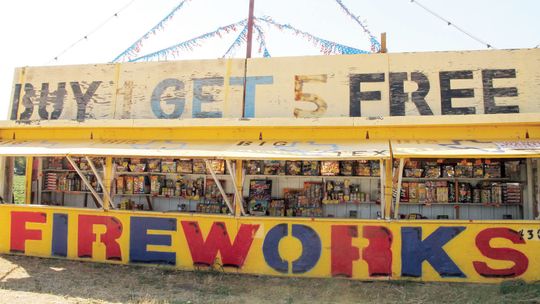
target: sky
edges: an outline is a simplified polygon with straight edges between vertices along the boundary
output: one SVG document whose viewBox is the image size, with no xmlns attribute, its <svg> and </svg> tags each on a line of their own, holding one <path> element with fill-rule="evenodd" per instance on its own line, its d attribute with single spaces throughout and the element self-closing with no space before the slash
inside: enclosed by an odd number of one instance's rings
<svg viewBox="0 0 540 304">
<path fill-rule="evenodd" d="M 94 0 L 90 1 L 70 0 L 18 0 L 1 3 L 0 15 L 2 47 L 0 51 L 0 120 L 7 119 L 15 67 L 30 66 L 105 63 L 110 62 L 168 14 L 182 0 Z M 409 0 L 341 0 L 367 26 L 374 36 L 379 37 L 382 32 L 387 32 L 387 47 L 389 52 L 413 52 L 469 50 L 485 50 L 487 47 L 448 25 Z M 417 0 L 424 6 L 497 49 L 534 48 L 540 44 L 540 0 Z M 344 13 L 335 0 L 255 0 L 255 17 L 269 16 L 279 23 L 288 24 L 319 37 L 357 48 L 369 50 L 369 41 L 362 28 Z M 140 55 L 153 52 L 214 30 L 218 27 L 237 22 L 247 17 L 249 0 L 190 0 L 163 27 L 144 41 Z M 262 25 L 268 49 L 272 57 L 291 56 L 320 55 L 320 49 L 299 37 L 278 29 Z M 201 46 L 191 51 L 180 52 L 177 57 L 169 60 L 221 58 L 240 32 L 234 32 L 221 37 L 201 42 Z M 241 45 L 231 57 L 241 58 L 245 56 L 245 45 Z M 254 38 L 253 57 L 263 57 L 258 51 L 258 44 Z M 119 16 L 111 18 L 115 13 L 120 11 Z"/>
</svg>

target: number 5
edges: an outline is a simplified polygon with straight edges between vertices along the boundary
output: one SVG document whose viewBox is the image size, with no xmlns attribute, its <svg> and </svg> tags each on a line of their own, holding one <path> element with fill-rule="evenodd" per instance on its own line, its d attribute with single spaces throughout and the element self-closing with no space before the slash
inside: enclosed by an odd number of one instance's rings
<svg viewBox="0 0 540 304">
<path fill-rule="evenodd" d="M 294 117 L 320 117 L 326 112 L 327 108 L 327 103 L 321 98 L 317 94 L 305 93 L 303 91 L 303 84 L 306 82 L 316 82 L 327 83 L 327 74 L 322 74 L 320 75 L 295 75 L 295 101 L 304 101 L 314 103 L 317 107 L 314 111 L 310 111 L 304 110 L 297 108 L 294 109 Z"/>
</svg>

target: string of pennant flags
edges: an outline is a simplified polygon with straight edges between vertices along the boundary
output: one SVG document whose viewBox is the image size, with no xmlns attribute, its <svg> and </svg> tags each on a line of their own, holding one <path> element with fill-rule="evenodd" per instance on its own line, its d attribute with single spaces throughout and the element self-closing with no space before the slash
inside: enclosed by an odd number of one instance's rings
<svg viewBox="0 0 540 304">
<path fill-rule="evenodd" d="M 131 45 L 125 50 L 114 58 L 111 62 L 116 62 L 123 58 L 132 56 L 136 56 L 140 51 L 143 45 L 143 41 L 149 39 L 151 35 L 155 35 L 159 30 L 163 30 L 165 28 L 165 24 L 172 19 L 177 12 L 183 7 L 185 3 L 189 2 L 191 0 L 182 0 L 175 8 L 147 32 L 138 39 Z"/>
<path fill-rule="evenodd" d="M 271 57 L 270 53 L 267 48 L 265 38 L 264 32 L 262 30 L 258 25 L 254 24 L 254 27 L 257 32 L 257 40 L 259 43 L 258 53 L 260 53 L 262 52 L 264 58 L 268 58 Z"/>
<path fill-rule="evenodd" d="M 222 26 L 213 31 L 206 33 L 194 38 L 187 40 L 166 48 L 150 53 L 146 55 L 127 60 L 133 62 L 143 61 L 160 60 L 168 60 L 171 56 L 175 58 L 179 56 L 180 51 L 192 51 L 196 47 L 201 46 L 203 41 L 216 37 L 222 37 L 222 35 L 238 31 L 239 28 L 245 27 L 247 23 L 247 19 L 224 26 Z"/>
<path fill-rule="evenodd" d="M 371 45 L 371 51 L 374 52 L 378 52 L 381 48 L 381 46 L 379 42 L 364 23 L 360 20 L 358 16 L 353 15 L 351 11 L 345 6 L 341 0 L 335 0 L 336 2 L 347 15 L 359 25 L 360 25 L 363 30 L 369 37 Z"/>
<path fill-rule="evenodd" d="M 180 51 L 190 51 L 197 47 L 201 46 L 203 41 L 215 37 L 220 38 L 226 34 L 238 31 L 238 27 L 242 29 L 239 34 L 222 57 L 233 56 L 235 51 L 247 40 L 245 28 L 247 20 L 243 20 L 234 24 L 220 27 L 216 30 L 176 44 L 167 48 L 144 55 L 139 55 L 146 41 L 160 32 L 165 30 L 167 25 L 191 0 L 181 0 L 167 15 L 126 49 L 115 57 L 112 62 L 160 60 L 179 56 Z M 369 29 L 366 23 L 362 21 L 340 0 L 329 0 L 335 2 L 347 16 L 360 26 L 363 32 L 368 37 L 370 44 L 370 51 L 363 50 L 318 37 L 312 34 L 294 27 L 289 24 L 280 24 L 268 16 L 255 19 L 285 32 L 286 31 L 292 33 L 298 37 L 312 42 L 324 54 L 361 54 L 380 51 L 381 44 Z M 82 42 L 87 40 L 94 34 L 116 18 L 137 0 L 129 0 L 129 2 L 89 32 L 63 50 L 46 64 L 57 61 L 60 57 Z M 482 40 L 459 27 L 454 23 L 431 10 L 417 0 L 408 0 L 424 10 L 466 35 L 489 48 L 494 49 L 493 45 Z M 254 22 L 254 29 L 259 46 L 258 53 L 266 57 L 271 57 L 268 49 L 263 28 Z M 533 47 L 539 48 L 540 44 Z"/>
<path fill-rule="evenodd" d="M 192 51 L 195 47 L 200 47 L 205 40 L 217 37 L 220 38 L 224 35 L 241 30 L 236 38 L 229 47 L 222 57 L 232 57 L 237 49 L 247 40 L 247 19 L 225 26 L 220 27 L 215 30 L 162 49 L 145 55 L 139 56 L 139 54 L 145 41 L 151 37 L 157 35 L 159 31 L 165 30 L 166 24 L 183 8 L 185 4 L 192 0 L 182 0 L 176 7 L 153 27 L 125 50 L 115 57 L 111 62 L 117 62 L 130 61 L 128 62 L 159 60 L 164 60 L 178 57 L 181 51 Z M 254 17 L 254 29 L 256 34 L 256 38 L 259 44 L 258 53 L 265 57 L 270 57 L 263 28 L 257 22 L 264 23 L 277 29 L 284 32 L 289 32 L 300 38 L 312 43 L 315 46 L 320 49 L 320 52 L 326 55 L 335 54 L 364 54 L 372 52 L 378 52 L 381 48 L 379 42 L 371 33 L 365 24 L 346 7 L 341 0 L 334 0 L 348 16 L 361 26 L 364 33 L 368 35 L 371 46 L 371 51 L 363 50 L 342 44 L 322 38 L 288 24 L 279 23 L 270 17 L 266 16 L 260 17 Z"/>
<path fill-rule="evenodd" d="M 268 16 L 264 16 L 260 18 L 255 17 L 255 21 L 261 21 L 273 26 L 282 31 L 291 31 L 295 35 L 304 39 L 310 42 L 315 46 L 319 47 L 321 52 L 326 55 L 335 54 L 365 54 L 370 52 L 367 51 L 348 46 L 324 39 L 299 29 L 289 24 L 285 24 L 279 23 L 274 20 Z"/>
<path fill-rule="evenodd" d="M 245 42 L 247 38 L 247 33 L 248 29 L 247 22 L 246 24 L 235 40 L 233 42 L 225 53 L 222 57 L 224 58 L 228 56 L 227 55 L 233 54 L 235 50 Z"/>
</svg>

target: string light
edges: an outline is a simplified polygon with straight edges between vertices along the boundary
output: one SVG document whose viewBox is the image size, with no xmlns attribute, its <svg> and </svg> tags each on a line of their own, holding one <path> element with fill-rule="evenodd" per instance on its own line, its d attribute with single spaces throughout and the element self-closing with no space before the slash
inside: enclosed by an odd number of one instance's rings
<svg viewBox="0 0 540 304">
<path fill-rule="evenodd" d="M 107 24 L 113 19 L 117 18 L 121 12 L 122 12 L 134 3 L 137 0 L 132 0 L 124 6 L 97 26 L 87 34 L 67 47 L 62 51 L 60 53 L 53 57 L 53 59 L 46 63 L 48 64 L 52 63 L 50 62 L 58 61 L 59 58 L 70 50 L 81 42 L 89 39 L 87 38 L 95 33 Z"/>
<path fill-rule="evenodd" d="M 410 0 L 411 3 L 415 4 L 423 9 L 430 14 L 446 23 L 449 26 L 451 26 L 476 41 L 486 46 L 487 48 L 496 49 L 493 45 L 482 40 L 468 32 L 463 29 L 452 22 L 436 13 L 428 8 L 422 4 L 417 0 Z"/>
</svg>

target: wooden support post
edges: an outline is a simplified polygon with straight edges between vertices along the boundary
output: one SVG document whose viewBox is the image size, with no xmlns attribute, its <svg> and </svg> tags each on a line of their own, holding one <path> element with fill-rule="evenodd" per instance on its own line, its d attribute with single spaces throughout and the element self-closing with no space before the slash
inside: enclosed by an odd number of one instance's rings
<svg viewBox="0 0 540 304">
<path fill-rule="evenodd" d="M 253 24 L 254 0 L 249 0 L 249 6 L 248 21 L 247 28 L 248 26 L 246 41 L 247 45 L 246 54 L 246 59 L 251 58 L 252 46 L 252 42 Z"/>
<path fill-rule="evenodd" d="M 398 175 L 397 186 L 396 200 L 396 204 L 394 208 L 394 214 L 393 218 L 395 219 L 399 219 L 399 213 L 400 201 L 402 184 L 403 170 L 405 161 L 402 157 L 399 161 Z"/>
<path fill-rule="evenodd" d="M 109 194 L 106 198 L 106 200 L 109 206 L 113 209 L 115 209 L 114 202 L 112 198 L 112 184 L 114 180 L 114 170 L 113 161 L 112 157 L 109 156 L 105 158 L 104 177 L 104 187 L 103 189 L 104 193 L 108 193 Z"/>
<path fill-rule="evenodd" d="M 221 184 L 209 162 L 207 159 L 204 159 L 205 164 L 207 169 L 211 174 L 228 208 L 230 212 L 230 213 L 234 215 L 234 210 Z"/>
<path fill-rule="evenodd" d="M 106 211 L 107 210 L 111 209 L 112 202 L 111 198 L 99 173 L 95 167 L 93 161 L 87 156 L 85 156 L 86 159 L 91 168 L 91 169 L 96 177 L 96 179 L 98 183 L 101 187 L 103 191 L 104 197 L 104 202 L 103 207 Z"/>
<path fill-rule="evenodd" d="M 392 169 L 393 165 L 392 163 L 392 159 L 386 159 L 381 161 L 384 163 L 384 167 L 381 166 L 381 176 L 384 169 L 384 188 L 383 192 L 384 198 L 384 219 L 390 219 L 391 217 L 392 198 L 393 182 Z"/>
<path fill-rule="evenodd" d="M 147 201 L 148 207 L 149 205 L 149 210 L 152 211 L 153 211 L 153 209 L 152 198 L 148 196 L 145 196 Z"/>
<path fill-rule="evenodd" d="M 382 32 L 384 33 L 381 33 L 381 46 L 380 53 L 387 53 L 387 39 L 386 32 Z"/>
<path fill-rule="evenodd" d="M 235 168 L 231 165 L 231 161 L 227 159 L 226 162 L 227 168 L 232 179 L 235 192 L 235 203 L 234 207 L 235 211 L 235 215 L 241 214 L 242 215 L 246 215 L 245 211 L 243 207 L 243 200 L 242 193 L 243 189 L 242 180 L 242 161 L 237 159 Z"/>
<path fill-rule="evenodd" d="M 530 220 L 534 219 L 534 185 L 533 164 L 533 160 L 529 158 L 526 161 L 527 185 L 526 183 L 527 192 L 527 196 L 526 201 L 523 205 L 523 219 Z"/>
<path fill-rule="evenodd" d="M 33 161 L 33 157 L 29 156 L 27 157 L 26 158 L 26 166 L 25 179 L 26 185 L 25 200 L 24 204 L 31 204 L 32 202 L 32 181 Z"/>
<path fill-rule="evenodd" d="M 104 204 L 102 199 L 101 198 L 92 186 L 86 177 L 77 165 L 69 155 L 66 155 L 66 157 L 69 162 L 73 167 L 79 175 L 79 176 L 88 189 L 90 190 L 94 198 L 95 198 L 96 204 L 96 206 L 98 202 L 101 206 L 97 206 L 103 208 L 104 208 Z"/>
</svg>

